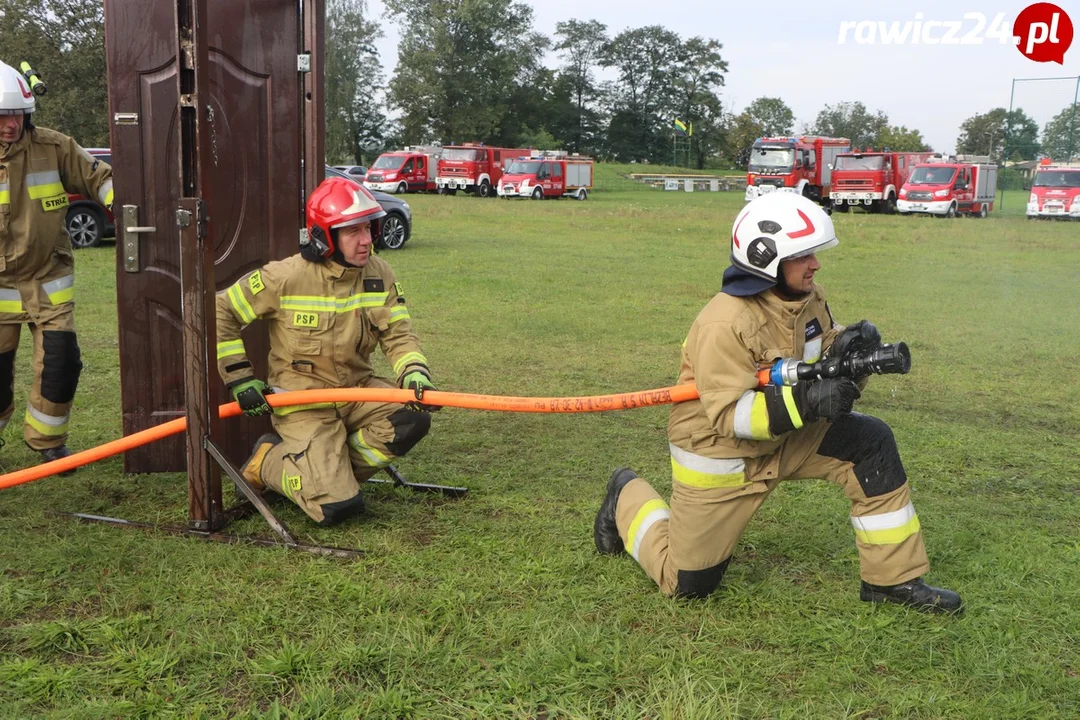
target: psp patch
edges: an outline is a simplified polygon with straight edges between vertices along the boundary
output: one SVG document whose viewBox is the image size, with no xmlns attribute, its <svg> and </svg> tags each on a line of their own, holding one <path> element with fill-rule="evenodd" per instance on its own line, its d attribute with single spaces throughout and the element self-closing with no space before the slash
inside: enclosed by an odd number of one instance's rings
<svg viewBox="0 0 1080 720">
<path fill-rule="evenodd" d="M 254 271 L 249 278 L 249 286 L 253 295 L 256 295 L 265 289 L 265 285 L 261 275 L 261 271 Z"/>
<path fill-rule="evenodd" d="M 63 193 L 52 197 L 42 198 L 41 203 L 44 211 L 49 212 L 59 210 L 69 206 L 69 199 L 66 193 Z"/>
<path fill-rule="evenodd" d="M 319 325 L 319 316 L 317 313 L 301 312 L 295 312 L 293 318 L 293 325 L 296 327 L 317 328 Z"/>
</svg>

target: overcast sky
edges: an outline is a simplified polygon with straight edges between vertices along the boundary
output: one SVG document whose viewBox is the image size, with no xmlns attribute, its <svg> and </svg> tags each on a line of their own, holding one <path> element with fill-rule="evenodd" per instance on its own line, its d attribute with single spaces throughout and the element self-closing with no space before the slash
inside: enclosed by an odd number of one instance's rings
<svg viewBox="0 0 1080 720">
<path fill-rule="evenodd" d="M 794 110 L 797 132 L 813 121 L 824 104 L 861 100 L 871 111 L 884 110 L 892 123 L 917 128 L 936 151 L 953 151 L 963 119 L 996 107 L 1008 107 L 1013 78 L 1047 78 L 1080 75 L 1080 48 L 1075 45 L 1065 53 L 1064 64 L 1034 62 L 1022 56 L 1016 47 L 985 36 L 999 13 L 1010 36 L 1013 21 L 1029 2 L 959 2 L 945 0 L 934 3 L 830 1 L 826 3 L 721 3 L 714 0 L 682 0 L 678 2 L 642 2 L 638 0 L 544 0 L 527 3 L 534 8 L 534 27 L 551 36 L 557 22 L 572 19 L 601 21 L 612 36 L 626 29 L 656 24 L 669 28 L 685 38 L 699 35 L 720 41 L 729 68 L 721 98 L 737 112 L 759 96 L 779 96 Z M 840 44 L 841 22 L 882 21 L 901 29 L 920 20 L 959 22 L 957 37 L 981 38 L 981 44 L 897 44 L 867 43 L 869 26 L 848 28 L 846 43 Z M 1076 79 L 1050 82 L 1016 82 L 1015 103 L 1042 125 L 1074 99 Z M 376 42 L 389 80 L 397 61 L 398 25 L 384 20 L 385 37 Z M 368 0 L 373 16 L 383 17 L 383 0 Z M 986 28 L 976 34 L 977 19 L 964 14 L 979 12 L 986 18 Z M 1079 24 L 1080 14 L 1075 3 L 1061 4 Z M 941 37 L 946 30 L 933 28 L 927 38 Z M 548 65 L 557 66 L 559 57 L 550 55 Z"/>
</svg>

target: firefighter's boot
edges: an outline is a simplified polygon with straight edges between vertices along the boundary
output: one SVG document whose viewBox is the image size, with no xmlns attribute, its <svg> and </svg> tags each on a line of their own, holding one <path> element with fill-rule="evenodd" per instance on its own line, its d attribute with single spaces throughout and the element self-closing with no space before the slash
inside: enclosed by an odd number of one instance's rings
<svg viewBox="0 0 1080 720">
<path fill-rule="evenodd" d="M 923 612 L 939 614 L 958 613 L 962 611 L 962 603 L 960 595 L 953 591 L 928 585 L 920 577 L 905 583 L 891 586 L 876 586 L 863 581 L 861 586 L 860 597 L 863 601 L 878 603 L 889 602 L 901 604 Z"/>
<path fill-rule="evenodd" d="M 638 478 L 637 474 L 629 468 L 618 468 L 612 475 L 609 480 L 605 497 L 594 521 L 594 541 L 599 553 L 607 555 L 617 555 L 625 551 L 624 544 L 619 534 L 616 522 L 616 509 L 619 496 L 624 487 L 632 480 Z"/>
<path fill-rule="evenodd" d="M 274 446 L 282 442 L 282 438 L 275 433 L 265 433 L 256 440 L 252 454 L 241 468 L 240 472 L 250 485 L 257 491 L 261 493 L 266 489 L 261 477 L 261 469 L 267 454 Z"/>
<path fill-rule="evenodd" d="M 65 445 L 61 445 L 53 448 L 48 448 L 38 451 L 43 459 L 43 463 L 47 463 L 65 458 L 72 454 L 70 450 Z M 76 468 L 59 473 L 60 476 L 68 476 L 72 475 L 76 472 Z"/>
</svg>

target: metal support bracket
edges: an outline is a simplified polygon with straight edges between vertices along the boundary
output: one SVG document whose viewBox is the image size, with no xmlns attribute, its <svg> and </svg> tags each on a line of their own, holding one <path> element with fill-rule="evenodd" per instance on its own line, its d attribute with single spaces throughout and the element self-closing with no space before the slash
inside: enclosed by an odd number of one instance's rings
<svg viewBox="0 0 1080 720">
<path fill-rule="evenodd" d="M 468 492 L 468 487 L 447 486 L 409 482 L 393 465 L 387 465 L 384 469 L 391 480 L 371 478 L 365 482 L 382 485 L 391 484 L 396 487 L 404 487 L 414 491 L 421 492 L 440 493 L 447 497 L 454 498 L 464 497 Z"/>
</svg>

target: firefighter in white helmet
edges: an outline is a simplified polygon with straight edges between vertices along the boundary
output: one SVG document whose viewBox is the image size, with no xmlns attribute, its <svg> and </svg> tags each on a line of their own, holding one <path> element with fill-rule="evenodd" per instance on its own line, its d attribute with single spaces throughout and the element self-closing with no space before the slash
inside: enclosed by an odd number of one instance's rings
<svg viewBox="0 0 1080 720">
<path fill-rule="evenodd" d="M 628 467 L 614 471 L 594 523 L 594 541 L 603 554 L 630 553 L 666 595 L 704 598 L 719 585 L 738 541 L 753 514 L 780 481 L 797 478 L 824 478 L 840 486 L 852 503 L 851 518 L 861 566 L 861 599 L 872 602 L 895 602 L 929 612 L 956 612 L 962 607 L 958 593 L 928 585 L 920 578 L 929 568 L 918 518 L 911 503 L 907 479 L 891 429 L 882 420 L 851 411 L 860 393 L 859 383 L 847 377 L 800 380 L 792 386 L 759 386 L 757 370 L 781 357 L 814 362 L 878 348 L 881 336 L 872 324 L 863 320 L 845 328 L 835 325 L 821 287 L 814 282 L 819 252 L 838 244 L 831 218 L 815 203 L 796 194 L 776 193 L 753 199 L 737 216 L 732 230 L 731 265 L 724 273 L 722 289 L 697 316 L 683 345 L 679 382 L 696 384 L 700 398 L 673 405 L 667 430 L 673 472 L 670 504 Z"/>
<path fill-rule="evenodd" d="M 290 499 L 319 524 L 330 525 L 362 512 L 365 506 L 360 484 L 417 444 L 429 432 L 431 407 L 422 404 L 423 391 L 436 389 L 413 327 L 401 286 L 387 262 L 371 254 L 372 240 L 385 213 L 368 190 L 345 178 L 329 178 L 312 191 L 306 210 L 309 239 L 297 254 L 246 275 L 217 296 L 217 356 L 220 374 L 246 415 L 270 414 L 267 392 L 363 387 L 392 388 L 396 385 L 375 375 L 370 358 L 376 347 L 381 348 L 393 370 L 397 386 L 413 390 L 418 401 L 407 406 L 381 402 L 343 403 L 282 407 L 271 418 L 276 433 L 260 436 L 241 473 L 258 489 L 268 488 Z M 255 377 L 241 335 L 242 328 L 257 319 L 267 322 L 270 336 L 269 384 Z"/>
<path fill-rule="evenodd" d="M 48 129 L 35 127 L 32 121 L 36 101 L 28 77 L 0 61 L 0 248 L 3 254 L 0 258 L 0 431 L 9 423 L 14 413 L 14 362 L 22 324 L 29 324 L 34 343 L 34 378 L 25 415 L 24 439 L 46 462 L 70 455 L 66 445 L 71 407 L 82 367 L 74 320 L 74 265 L 71 241 L 65 230 L 69 191 L 90 197 L 111 208 L 113 198 L 111 166 L 92 157 L 70 137 Z"/>
</svg>

